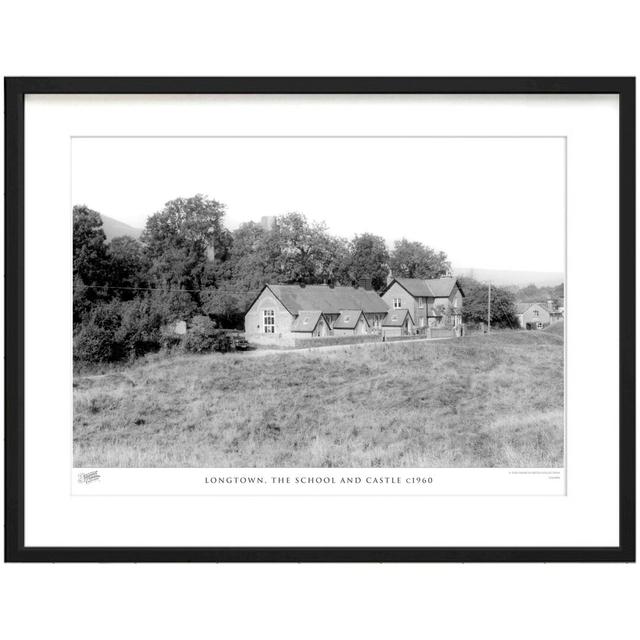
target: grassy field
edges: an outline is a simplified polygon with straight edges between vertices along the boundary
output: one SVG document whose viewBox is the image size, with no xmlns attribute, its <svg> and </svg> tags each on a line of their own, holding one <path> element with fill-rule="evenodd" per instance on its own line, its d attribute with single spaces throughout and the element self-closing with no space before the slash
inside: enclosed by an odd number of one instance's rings
<svg viewBox="0 0 640 640">
<path fill-rule="evenodd" d="M 563 336 L 544 332 L 505 332 L 445 341 L 358 345 L 325 352 L 318 350 L 297 353 L 223 354 L 153 359 L 107 375 L 76 377 L 74 381 L 74 459 L 78 467 L 560 467 L 563 459 Z"/>
</svg>

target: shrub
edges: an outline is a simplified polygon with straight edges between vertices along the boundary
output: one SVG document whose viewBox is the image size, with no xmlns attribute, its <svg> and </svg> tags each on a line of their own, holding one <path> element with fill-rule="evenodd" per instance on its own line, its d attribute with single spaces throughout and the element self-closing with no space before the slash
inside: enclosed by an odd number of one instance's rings
<svg viewBox="0 0 640 640">
<path fill-rule="evenodd" d="M 198 352 L 214 350 L 217 338 L 217 331 L 213 322 L 206 316 L 195 316 L 192 321 L 191 326 L 186 335 L 185 340 L 185 348 L 189 351 Z"/>
<path fill-rule="evenodd" d="M 216 351 L 229 351 L 232 347 L 232 343 L 230 338 L 224 331 L 217 329 L 215 324 L 211 319 L 206 316 L 196 316 L 192 321 L 191 327 L 187 332 L 184 343 L 186 349 L 193 352 Z"/>
<path fill-rule="evenodd" d="M 121 313 L 121 322 L 116 332 L 116 339 L 120 346 L 121 353 L 130 359 L 152 351 L 157 351 L 160 347 L 162 317 L 160 313 L 152 307 L 148 298 L 136 298 L 130 301 L 120 303 Z"/>
<path fill-rule="evenodd" d="M 121 322 L 119 311 L 116 305 L 111 303 L 97 305 L 91 313 L 88 319 L 81 327 L 74 337 L 74 360 L 89 362 L 107 362 L 119 359 L 122 355 L 121 346 L 117 339 L 116 334 Z"/>
</svg>

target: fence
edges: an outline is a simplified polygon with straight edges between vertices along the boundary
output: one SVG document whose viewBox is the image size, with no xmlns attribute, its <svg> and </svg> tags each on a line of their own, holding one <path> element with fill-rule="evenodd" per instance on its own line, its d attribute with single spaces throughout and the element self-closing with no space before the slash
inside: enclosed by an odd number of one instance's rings
<svg viewBox="0 0 640 640">
<path fill-rule="evenodd" d="M 436 338 L 455 337 L 455 330 L 452 328 L 447 328 L 433 327 L 429 329 L 428 333 L 430 333 L 429 338 Z"/>
<path fill-rule="evenodd" d="M 307 338 L 294 338 L 294 346 L 297 348 L 320 347 L 324 346 L 356 344 L 377 342 L 381 342 L 381 336 L 376 334 L 369 334 L 365 335 L 343 336 L 334 336 Z"/>
</svg>

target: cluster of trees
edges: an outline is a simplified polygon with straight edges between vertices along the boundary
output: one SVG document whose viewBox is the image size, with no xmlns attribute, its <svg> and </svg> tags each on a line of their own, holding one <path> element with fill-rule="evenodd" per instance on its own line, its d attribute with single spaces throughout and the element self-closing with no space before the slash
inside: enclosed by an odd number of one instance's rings
<svg viewBox="0 0 640 640">
<path fill-rule="evenodd" d="M 518 300 L 522 302 L 545 302 L 551 300 L 558 306 L 564 298 L 564 285 L 562 283 L 556 286 L 551 286 L 539 287 L 534 284 L 530 284 L 524 287 L 514 290 L 515 295 Z"/>
<path fill-rule="evenodd" d="M 389 251 L 383 238 L 369 233 L 360 234 L 349 240 L 331 235 L 324 224 L 311 223 L 300 213 L 291 213 L 277 217 L 268 229 L 251 221 L 230 232 L 224 224 L 225 206 L 200 194 L 190 198 L 178 198 L 167 203 L 163 209 L 149 217 L 139 240 L 126 236 L 107 241 L 99 214 L 86 206 L 75 206 L 73 211 L 74 351 L 76 359 L 90 362 L 111 361 L 134 357 L 176 343 L 176 337 L 167 327 L 177 320 L 202 317 L 199 323 L 207 326 L 207 344 L 219 344 L 219 338 L 211 327 L 240 328 L 248 305 L 266 282 L 355 285 L 363 278 L 369 279 L 377 292 L 384 288 L 390 270 L 397 277 L 431 278 L 445 275 L 451 269 L 446 255 L 420 243 L 401 239 Z"/>
</svg>

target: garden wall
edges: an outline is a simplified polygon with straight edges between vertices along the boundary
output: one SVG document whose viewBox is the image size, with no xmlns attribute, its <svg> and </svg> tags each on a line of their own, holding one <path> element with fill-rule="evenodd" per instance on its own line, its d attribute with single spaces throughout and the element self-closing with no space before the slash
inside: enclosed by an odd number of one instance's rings
<svg viewBox="0 0 640 640">
<path fill-rule="evenodd" d="M 381 335 L 369 334 L 367 335 L 345 336 L 333 336 L 310 338 L 298 338 L 294 340 L 295 347 L 300 348 L 319 347 L 337 345 L 344 345 L 366 343 L 377 342 L 381 342 Z"/>
</svg>

